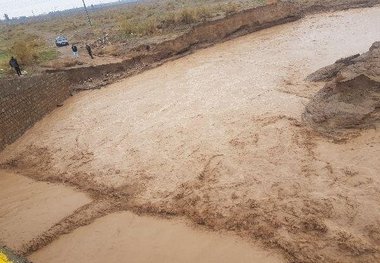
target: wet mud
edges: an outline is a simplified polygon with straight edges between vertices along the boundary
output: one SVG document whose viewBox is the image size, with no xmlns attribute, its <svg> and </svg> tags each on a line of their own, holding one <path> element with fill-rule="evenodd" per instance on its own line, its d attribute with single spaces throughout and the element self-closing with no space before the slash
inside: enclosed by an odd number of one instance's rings
<svg viewBox="0 0 380 263">
<path fill-rule="evenodd" d="M 86 207 L 62 223 L 63 228 L 51 228 L 23 249 L 25 256 L 43 248 L 64 233 L 74 233 L 76 226 L 83 226 L 106 214 L 120 210 L 165 217 L 182 216 L 201 226 L 217 231 L 230 231 L 248 240 L 254 240 L 267 247 L 276 249 L 290 262 L 376 262 L 380 260 L 380 222 L 378 218 L 380 199 L 379 163 L 380 135 L 373 129 L 356 130 L 358 135 L 337 141 L 322 135 L 303 121 L 301 117 L 307 104 L 325 84 L 310 82 L 304 79 L 316 70 L 333 63 L 339 58 L 366 52 L 371 44 L 380 38 L 380 7 L 369 8 L 309 16 L 296 22 L 271 28 L 203 50 L 111 85 L 106 89 L 83 92 L 72 98 L 33 127 L 23 137 L 0 153 L 0 163 L 3 168 L 14 170 L 37 180 L 65 183 L 89 193 L 94 200 L 112 200 L 95 213 L 87 213 Z"/>
</svg>

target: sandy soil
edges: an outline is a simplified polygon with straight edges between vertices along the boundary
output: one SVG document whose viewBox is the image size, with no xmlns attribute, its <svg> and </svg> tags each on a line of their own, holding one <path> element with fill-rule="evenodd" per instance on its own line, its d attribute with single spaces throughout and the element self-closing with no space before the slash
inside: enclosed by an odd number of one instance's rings
<svg viewBox="0 0 380 263">
<path fill-rule="evenodd" d="M 30 260 L 37 263 L 43 263 L 88 262 L 97 263 L 106 262 L 110 263 L 123 261 L 139 263 L 160 262 L 176 262 L 180 263 L 189 262 L 234 262 L 277 263 L 284 262 L 280 257 L 269 253 L 231 235 L 211 233 L 204 231 L 194 230 L 188 227 L 184 222 L 137 216 L 129 212 L 125 212 L 109 215 L 99 219 L 90 225 L 79 229 L 70 234 L 63 236 L 53 243 L 30 256 Z"/>
<path fill-rule="evenodd" d="M 0 170 L 0 244 L 5 244 L 12 249 L 17 250 L 21 249 L 23 245 L 42 234 L 55 224 L 67 216 L 71 215 L 75 210 L 92 201 L 86 194 L 77 192 L 64 186 L 54 185 L 42 182 L 36 182 L 28 178 L 8 172 Z"/>
<path fill-rule="evenodd" d="M 380 134 L 373 130 L 362 131 L 360 135 L 343 143 L 337 143 L 319 135 L 301 122 L 301 115 L 309 97 L 321 88 L 321 84 L 304 82 L 305 77 L 319 68 L 331 64 L 339 58 L 367 51 L 370 45 L 380 38 L 380 7 L 311 16 L 294 23 L 272 28 L 212 47 L 96 91 L 84 92 L 72 98 L 26 133 L 22 138 L 1 153 L 0 162 L 5 166 L 40 180 L 67 182 L 98 196 L 112 196 L 127 209 L 155 214 L 183 215 L 214 230 L 231 230 L 244 237 L 260 240 L 267 246 L 278 248 L 292 262 L 375 262 L 380 260 L 380 223 L 378 218 L 380 209 L 379 152 Z M 29 253 L 40 247 L 37 242 L 25 252 Z"/>
<path fill-rule="evenodd" d="M 47 68 L 57 69 L 66 67 L 70 68 L 83 67 L 103 65 L 107 64 L 118 63 L 123 61 L 124 59 L 111 56 L 104 56 L 106 55 L 99 56 L 94 53 L 94 60 L 89 56 L 85 48 L 85 44 L 77 44 L 79 57 L 75 58 L 72 53 L 71 46 L 60 47 L 58 48 L 56 47 L 60 55 L 58 58 L 45 64 L 44 67 Z"/>
<path fill-rule="evenodd" d="M 327 135 L 339 140 L 340 134 L 344 134 L 343 139 L 347 139 L 347 135 L 352 132 L 351 129 L 356 130 L 361 127 L 367 127 L 375 128 L 380 122 L 380 42 L 375 42 L 371 47 L 368 52 L 350 58 L 346 58 L 319 70 L 311 75 L 317 80 L 326 78 L 331 79 L 318 93 L 314 95 L 307 105 L 302 118 L 315 129 Z M 335 73 L 329 76 L 324 73 L 329 71 Z M 346 64 L 339 62 L 346 60 Z"/>
</svg>

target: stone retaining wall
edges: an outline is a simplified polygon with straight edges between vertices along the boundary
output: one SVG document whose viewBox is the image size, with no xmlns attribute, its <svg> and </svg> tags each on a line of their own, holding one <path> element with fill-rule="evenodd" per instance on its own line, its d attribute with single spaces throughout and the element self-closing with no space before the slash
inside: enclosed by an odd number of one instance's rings
<svg viewBox="0 0 380 263">
<path fill-rule="evenodd" d="M 0 151 L 8 144 L 12 143 L 44 116 L 59 105 L 70 96 L 71 92 L 69 80 L 66 73 L 55 73 L 57 74 L 35 76 L 4 80 L 0 80 Z"/>
</svg>

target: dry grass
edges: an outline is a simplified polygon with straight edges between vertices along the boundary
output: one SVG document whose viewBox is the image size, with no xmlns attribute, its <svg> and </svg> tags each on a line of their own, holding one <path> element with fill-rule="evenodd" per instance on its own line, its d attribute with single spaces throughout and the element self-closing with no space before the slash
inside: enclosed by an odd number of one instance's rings
<svg viewBox="0 0 380 263">
<path fill-rule="evenodd" d="M 167 1 L 163 4 L 141 4 L 133 6 L 124 12 L 118 15 L 119 25 L 120 32 L 116 32 L 129 38 L 134 37 L 149 36 L 157 34 L 161 34 L 183 28 L 183 27 L 206 21 L 215 17 L 229 15 L 238 11 L 243 7 L 241 5 L 233 2 L 219 1 L 195 1 L 191 2 L 187 1 Z M 258 5 L 261 1 L 250 1 Z"/>
<path fill-rule="evenodd" d="M 0 25 L 0 52 L 5 51 L 16 55 L 21 61 L 27 65 L 46 62 L 54 57 L 54 52 L 40 43 L 22 43 L 22 36 L 27 35 L 37 36 L 46 42 L 52 44 L 56 35 L 65 35 L 73 43 L 92 43 L 96 46 L 103 46 L 107 43 L 98 40 L 107 36 L 108 43 L 116 44 L 123 42 L 129 44 L 142 42 L 153 36 L 164 36 L 170 34 L 176 34 L 191 26 L 214 18 L 231 14 L 245 8 L 249 8 L 263 4 L 265 0 L 240 0 L 236 1 L 228 0 L 160 0 L 152 2 L 145 2 L 137 4 L 124 4 L 117 7 L 99 10 L 90 10 L 90 14 L 94 27 L 89 26 L 83 13 L 64 14 L 53 17 L 45 16 L 35 18 L 25 24 L 8 26 Z M 116 55 L 121 52 L 102 48 L 101 52 Z M 45 48 L 45 52 L 41 60 L 41 52 Z"/>
<path fill-rule="evenodd" d="M 178 22 L 185 24 L 191 24 L 197 22 L 197 13 L 195 9 L 193 9 L 187 8 L 189 9 L 184 9 L 179 13 L 178 18 Z"/>
<path fill-rule="evenodd" d="M 39 51 L 38 48 L 38 44 L 33 41 L 29 42 L 28 42 L 23 39 L 17 39 L 8 52 L 18 59 L 19 63 L 23 65 L 30 65 L 36 62 L 38 58 Z"/>
<path fill-rule="evenodd" d="M 120 49 L 119 51 L 118 46 L 112 45 L 107 45 L 103 47 L 96 53 L 101 56 L 106 55 L 116 56 L 115 57 L 122 55 L 120 53 Z"/>
<path fill-rule="evenodd" d="M 60 69 L 69 67 L 73 67 L 78 65 L 82 65 L 84 63 L 74 58 L 61 58 L 61 59 L 51 62 L 46 62 L 40 65 L 43 67 L 56 69 Z"/>
<path fill-rule="evenodd" d="M 0 60 L 0 78 L 4 76 L 12 74 L 12 72 L 13 72 L 9 66 L 8 61 L 4 59 Z"/>
<path fill-rule="evenodd" d="M 36 69 L 35 65 L 39 65 L 45 62 L 57 58 L 57 52 L 53 49 L 47 46 L 45 41 L 38 36 L 25 32 L 24 28 L 19 26 L 6 26 L 2 25 L 0 28 L 0 77 L 14 72 L 12 71 L 9 65 L 9 61 L 12 55 L 16 58 L 23 69 L 27 69 L 28 72 L 32 72 Z"/>
<path fill-rule="evenodd" d="M 48 15 L 34 18 L 24 24 L 7 25 L 0 23 L 0 63 L 1 67 L 7 67 L 8 57 L 13 53 L 24 65 L 40 65 L 57 57 L 57 50 L 49 46 L 54 44 L 54 38 L 59 35 L 67 36 L 71 43 L 91 43 L 98 54 L 116 56 L 126 53 L 129 49 L 148 42 L 167 39 L 179 34 L 198 23 L 230 15 L 245 9 L 276 2 L 276 0 L 157 0 L 138 3 L 126 4 L 99 10 L 89 8 L 90 14 L 93 24 L 91 28 L 82 12 L 64 13 L 53 16 Z M 303 4 L 311 3 L 317 0 L 294 0 Z M 30 43 L 24 43 L 25 36 L 36 38 Z"/>
<path fill-rule="evenodd" d="M 240 8 L 240 5 L 237 3 L 231 2 L 229 3 L 224 6 L 223 6 L 222 10 L 228 15 L 230 15 L 237 12 Z"/>
<path fill-rule="evenodd" d="M 151 35 L 157 32 L 158 27 L 158 23 L 156 19 L 152 18 L 148 19 L 148 20 L 137 23 L 134 22 L 129 20 L 123 20 L 120 25 L 122 32 L 128 35 L 143 36 L 147 35 Z"/>
</svg>

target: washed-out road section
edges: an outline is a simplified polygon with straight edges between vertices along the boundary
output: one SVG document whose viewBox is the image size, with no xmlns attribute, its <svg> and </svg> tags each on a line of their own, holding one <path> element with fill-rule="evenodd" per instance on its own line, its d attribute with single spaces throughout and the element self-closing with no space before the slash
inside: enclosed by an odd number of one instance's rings
<svg viewBox="0 0 380 263">
<path fill-rule="evenodd" d="M 303 81 L 310 73 L 343 57 L 367 51 L 370 45 L 380 38 L 380 7 L 375 7 L 309 16 L 299 21 L 271 28 L 211 47 L 95 91 L 83 92 L 66 101 L 65 105 L 51 113 L 0 154 L 0 162 L 7 168 L 39 180 L 67 182 L 81 190 L 95 192 L 94 198 L 113 197 L 112 192 L 123 200 L 117 200 L 134 211 L 160 215 L 178 215 L 214 230 L 231 231 L 250 240 L 258 240 L 266 246 L 279 249 L 287 259 L 300 262 L 376 262 L 379 258 L 380 224 L 377 212 L 380 208 L 379 149 L 380 137 L 376 130 L 366 130 L 341 142 L 317 134 L 302 123 L 301 116 L 308 99 L 323 85 Z M 127 246 L 128 224 L 133 216 L 129 214 L 113 214 L 95 221 L 92 225 L 77 229 L 67 236 L 57 236 L 53 242 L 30 255 L 34 261 L 48 262 L 56 253 L 62 262 L 62 249 L 73 242 L 81 245 L 71 246 L 72 260 L 97 262 L 91 254 L 100 247 L 98 241 L 109 234 L 104 229 L 108 221 L 124 246 L 105 246 L 119 256 L 139 253 Z M 92 244 L 83 245 L 89 233 L 96 232 L 98 226 L 99 231 Z M 173 243 L 168 242 L 164 249 L 169 253 Z M 146 247 L 154 246 L 147 241 Z M 163 241 L 157 240 L 160 247 Z"/>
</svg>

